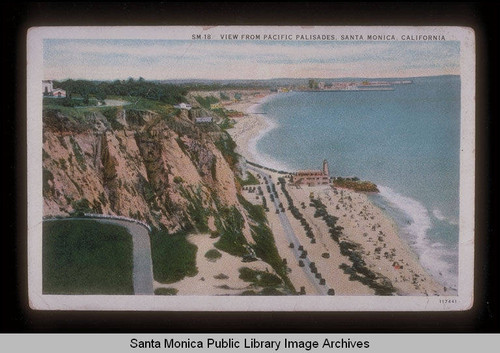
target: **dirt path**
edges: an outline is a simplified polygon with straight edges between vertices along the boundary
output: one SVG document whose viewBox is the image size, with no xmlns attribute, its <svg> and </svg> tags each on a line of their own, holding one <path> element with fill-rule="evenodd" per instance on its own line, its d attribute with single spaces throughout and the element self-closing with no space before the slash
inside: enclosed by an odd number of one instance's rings
<svg viewBox="0 0 500 353">
<path fill-rule="evenodd" d="M 105 99 L 106 106 L 122 106 L 130 104 L 130 102 L 126 101 L 110 99 Z"/>
</svg>

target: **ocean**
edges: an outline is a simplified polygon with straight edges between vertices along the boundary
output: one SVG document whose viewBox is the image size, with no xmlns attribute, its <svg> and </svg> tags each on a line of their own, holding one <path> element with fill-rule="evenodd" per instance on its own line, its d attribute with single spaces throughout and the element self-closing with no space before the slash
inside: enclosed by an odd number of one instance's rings
<svg viewBox="0 0 500 353">
<path fill-rule="evenodd" d="M 370 195 L 371 200 L 385 211 L 398 225 L 400 235 L 410 246 L 418 256 L 422 264 L 437 280 L 453 290 L 457 290 L 458 274 L 460 115 L 460 76 L 439 76 L 431 77 L 411 78 L 412 83 L 395 85 L 393 91 L 348 91 L 292 92 L 274 95 L 256 108 L 259 113 L 263 113 L 272 123 L 272 128 L 267 130 L 255 144 L 259 162 L 283 170 L 320 169 L 323 159 L 328 159 L 331 176 L 356 177 L 376 183 L 381 193 Z"/>
</svg>

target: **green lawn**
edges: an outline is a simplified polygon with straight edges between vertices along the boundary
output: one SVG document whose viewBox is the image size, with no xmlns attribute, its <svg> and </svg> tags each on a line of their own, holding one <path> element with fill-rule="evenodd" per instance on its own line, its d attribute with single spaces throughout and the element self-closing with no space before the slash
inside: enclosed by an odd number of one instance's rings
<svg viewBox="0 0 500 353">
<path fill-rule="evenodd" d="M 120 226 L 89 220 L 61 220 L 45 222 L 43 226 L 43 294 L 134 294 L 132 274 L 133 270 L 133 249 L 132 238 L 126 228 Z"/>
</svg>

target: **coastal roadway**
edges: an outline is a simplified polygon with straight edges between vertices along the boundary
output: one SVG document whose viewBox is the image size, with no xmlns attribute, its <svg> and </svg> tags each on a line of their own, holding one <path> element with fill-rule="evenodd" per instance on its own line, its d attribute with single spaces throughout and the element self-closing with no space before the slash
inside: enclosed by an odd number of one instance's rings
<svg viewBox="0 0 500 353">
<path fill-rule="evenodd" d="M 323 285 L 320 285 L 318 280 L 310 270 L 311 261 L 308 257 L 301 259 L 299 252 L 298 248 L 301 244 L 291 225 L 291 224 L 285 212 L 279 212 L 278 216 L 282 227 L 286 236 L 288 243 L 293 243 L 294 247 L 292 251 L 298 263 L 301 260 L 303 261 L 305 265 L 302 269 L 310 283 L 316 290 L 317 294 L 322 295 L 328 295 L 328 291 L 330 288 L 327 284 Z M 253 166 L 247 166 L 247 168 L 259 174 L 263 178 L 268 181 L 271 192 L 275 187 L 275 185 L 269 174 Z M 280 201 L 278 197 L 274 197 L 273 203 L 276 209 L 279 210 Z"/>
<path fill-rule="evenodd" d="M 106 218 L 97 217 L 78 217 L 72 218 L 52 219 L 57 221 L 62 220 L 67 221 L 75 220 L 94 221 L 122 226 L 126 228 L 132 236 L 133 246 L 133 279 L 134 295 L 154 295 L 153 284 L 153 274 L 149 230 L 143 225 L 132 220 L 116 219 L 105 216 Z M 50 219 L 45 221 L 52 221 Z"/>
</svg>

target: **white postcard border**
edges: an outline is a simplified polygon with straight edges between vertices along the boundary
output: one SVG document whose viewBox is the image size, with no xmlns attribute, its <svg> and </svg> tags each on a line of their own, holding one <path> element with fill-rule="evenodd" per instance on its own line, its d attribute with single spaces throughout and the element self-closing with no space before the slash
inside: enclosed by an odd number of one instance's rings
<svg viewBox="0 0 500 353">
<path fill-rule="evenodd" d="M 470 309 L 473 304 L 474 270 L 475 124 L 475 35 L 472 29 L 459 27 L 269 27 L 202 27 L 169 26 L 163 27 L 42 27 L 30 29 L 28 33 L 27 51 L 27 122 L 28 206 L 28 287 L 30 308 L 40 310 L 137 310 L 160 311 L 449 311 Z M 460 166 L 460 233 L 459 256 L 459 281 L 458 296 L 423 297 L 341 296 L 244 297 L 188 296 L 116 296 L 42 295 L 42 260 L 41 256 L 43 207 L 42 188 L 42 124 L 41 120 L 42 102 L 39 88 L 43 75 L 43 40 L 48 38 L 95 39 L 127 38 L 140 39 L 190 39 L 193 34 L 209 34 L 215 37 L 227 32 L 261 34 L 268 33 L 285 34 L 334 34 L 339 36 L 343 33 L 370 34 L 408 34 L 419 36 L 434 34 L 444 35 L 446 40 L 461 41 L 461 143 Z"/>
</svg>

